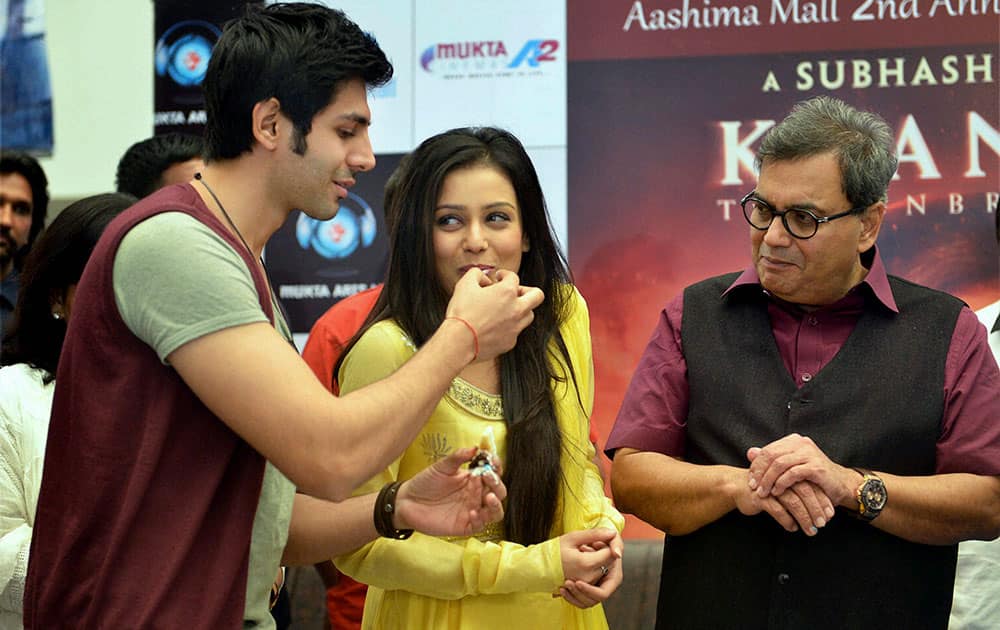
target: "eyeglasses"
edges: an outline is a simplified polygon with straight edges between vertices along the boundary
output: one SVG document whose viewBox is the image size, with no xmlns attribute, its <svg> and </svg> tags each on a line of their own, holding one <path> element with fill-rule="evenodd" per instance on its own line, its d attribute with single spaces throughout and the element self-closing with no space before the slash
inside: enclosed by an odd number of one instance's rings
<svg viewBox="0 0 1000 630">
<path fill-rule="evenodd" d="M 770 204 L 754 196 L 757 191 L 751 191 L 741 201 L 741 205 L 745 219 L 753 228 L 763 231 L 768 229 L 776 217 L 780 217 L 782 223 L 789 234 L 798 239 L 808 239 L 815 235 L 818 230 L 820 224 L 864 211 L 868 206 L 856 207 L 842 213 L 821 217 L 808 210 L 802 209 L 792 209 L 782 212 L 777 210 Z"/>
</svg>

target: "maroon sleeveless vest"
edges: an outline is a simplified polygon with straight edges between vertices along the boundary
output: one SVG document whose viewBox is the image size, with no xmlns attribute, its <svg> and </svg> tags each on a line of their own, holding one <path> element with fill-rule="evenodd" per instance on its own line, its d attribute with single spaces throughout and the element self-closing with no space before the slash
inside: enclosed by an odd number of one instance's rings
<svg viewBox="0 0 1000 630">
<path fill-rule="evenodd" d="M 108 227 L 81 278 L 60 362 L 31 551 L 24 604 L 25 628 L 234 628 L 242 625 L 252 526 L 264 471 L 264 458 L 205 407 L 170 366 L 162 364 L 153 350 L 129 331 L 117 310 L 112 283 L 113 258 L 123 236 L 140 221 L 169 210 L 190 214 L 220 235 L 242 256 L 252 274 L 262 310 L 274 322 L 266 281 L 248 251 L 209 211 L 190 184 L 165 188 L 128 209 Z"/>
</svg>

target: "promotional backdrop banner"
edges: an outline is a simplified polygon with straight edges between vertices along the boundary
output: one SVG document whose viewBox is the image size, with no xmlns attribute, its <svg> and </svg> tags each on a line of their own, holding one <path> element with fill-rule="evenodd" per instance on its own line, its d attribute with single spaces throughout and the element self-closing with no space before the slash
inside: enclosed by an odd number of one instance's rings
<svg viewBox="0 0 1000 630">
<path fill-rule="evenodd" d="M 992 214 L 1000 197 L 1000 135 L 998 131 L 997 42 L 999 3 L 916 0 L 882 2 L 870 0 L 757 0 L 753 2 L 592 0 L 571 4 L 568 13 L 568 167 L 570 260 L 579 286 L 591 307 L 597 391 L 594 418 L 603 437 L 608 435 L 631 375 L 665 304 L 690 283 L 716 274 L 745 268 L 750 260 L 749 228 L 742 216 L 739 200 L 754 188 L 753 153 L 762 135 L 800 101 L 824 93 L 883 116 L 895 131 L 901 166 L 889 190 L 889 209 L 877 244 L 890 273 L 956 294 L 976 309 L 1000 298 L 1000 283 Z M 633 536 L 660 534 L 631 520 L 628 531 Z"/>
<path fill-rule="evenodd" d="M 331 305 L 344 298 L 382 282 L 388 263 L 388 242 L 383 203 L 384 184 L 399 164 L 402 154 L 383 154 L 378 157 L 376 167 L 359 178 L 334 218 L 322 222 L 296 210 L 270 240 L 266 249 L 266 263 L 270 278 L 286 311 L 291 329 L 296 333 L 307 333 L 315 322 Z"/>
<path fill-rule="evenodd" d="M 373 172 L 359 174 L 351 197 L 332 221 L 309 223 L 296 212 L 270 242 L 265 253 L 269 272 L 289 315 L 297 347 L 303 347 L 314 321 L 339 300 L 382 280 L 388 260 L 381 205 L 382 188 L 402 156 L 428 137 L 455 127 L 495 125 L 512 131 L 524 145 L 537 170 L 557 239 L 566 248 L 566 78 L 565 3 L 561 0 L 509 0 L 503 4 L 487 0 L 324 0 L 325 4 L 342 11 L 377 40 L 395 68 L 389 84 L 370 90 L 368 101 L 372 116 L 371 143 L 378 162 Z M 339 238 L 345 243 L 359 243 L 342 248 L 331 244 Z M 359 228 L 356 237 L 353 226 L 357 220 Z"/>
<path fill-rule="evenodd" d="M 154 134 L 174 132 L 202 135 L 205 122 L 205 107 L 201 84 L 207 69 L 212 49 L 221 34 L 223 23 L 239 14 L 245 5 L 259 3 L 234 0 L 155 0 L 154 101 Z"/>
</svg>

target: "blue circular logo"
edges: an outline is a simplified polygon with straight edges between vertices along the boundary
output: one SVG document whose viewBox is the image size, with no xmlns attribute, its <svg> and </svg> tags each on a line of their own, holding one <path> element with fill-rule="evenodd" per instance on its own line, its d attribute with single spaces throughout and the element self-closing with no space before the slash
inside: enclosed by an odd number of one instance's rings
<svg viewBox="0 0 1000 630">
<path fill-rule="evenodd" d="M 303 249 L 312 249 L 317 253 L 327 259 L 340 259 L 348 257 L 361 247 L 366 248 L 371 246 L 377 234 L 377 223 L 376 218 L 369 204 L 356 194 L 348 192 L 348 197 L 342 201 L 340 210 L 335 217 L 326 221 L 319 221 L 301 212 L 296 223 L 296 239 Z"/>
<path fill-rule="evenodd" d="M 221 34 L 220 30 L 213 24 L 200 20 L 187 20 L 177 23 L 168 28 L 157 42 L 155 52 L 155 68 L 158 76 L 168 76 L 176 83 L 183 86 L 200 85 L 205 76 L 212 49 Z"/>
</svg>

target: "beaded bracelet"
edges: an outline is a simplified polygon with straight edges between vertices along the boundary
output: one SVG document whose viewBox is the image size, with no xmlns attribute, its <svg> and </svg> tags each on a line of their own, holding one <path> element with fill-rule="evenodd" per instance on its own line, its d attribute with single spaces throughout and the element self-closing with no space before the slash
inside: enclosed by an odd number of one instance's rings
<svg viewBox="0 0 1000 630">
<path fill-rule="evenodd" d="M 402 482 L 396 481 L 387 484 L 381 489 L 375 501 L 373 518 L 376 531 L 380 536 L 400 540 L 404 540 L 410 537 L 414 530 L 410 529 L 399 530 L 394 527 L 392 522 L 395 511 L 395 499 Z"/>
</svg>

